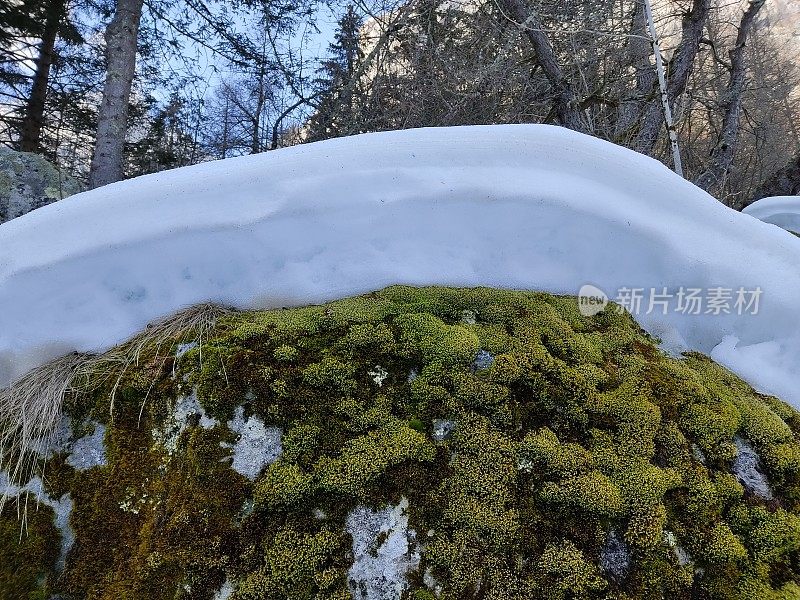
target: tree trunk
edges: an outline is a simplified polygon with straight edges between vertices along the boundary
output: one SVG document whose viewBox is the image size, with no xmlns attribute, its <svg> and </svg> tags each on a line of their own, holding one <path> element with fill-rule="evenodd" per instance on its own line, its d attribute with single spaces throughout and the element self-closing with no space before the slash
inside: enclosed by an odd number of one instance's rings
<svg viewBox="0 0 800 600">
<path fill-rule="evenodd" d="M 553 48 L 534 11 L 529 9 L 523 4 L 523 0 L 499 0 L 508 15 L 523 31 L 534 51 L 538 62 L 555 92 L 555 113 L 561 125 L 567 128 L 584 133 L 590 133 L 590 126 L 582 112 L 575 91 L 558 64 Z"/>
<path fill-rule="evenodd" d="M 646 20 L 651 41 L 655 60 L 655 66 L 658 79 L 664 118 L 668 133 L 673 157 L 674 170 L 679 176 L 683 177 L 683 169 L 675 124 L 672 115 L 671 105 L 669 99 L 665 73 L 660 46 L 653 16 L 652 7 L 649 0 L 642 0 L 643 2 Z"/>
<path fill-rule="evenodd" d="M 694 0 L 691 11 L 684 16 L 682 26 L 682 35 L 681 40 L 669 64 L 669 76 L 667 88 L 667 99 L 671 108 L 679 97 L 684 93 L 699 49 L 703 30 L 709 17 L 711 6 L 711 0 Z M 652 102 L 646 111 L 636 141 L 636 150 L 647 155 L 651 155 L 658 140 L 659 134 L 664 123 L 664 115 L 661 103 L 657 99 Z"/>
<path fill-rule="evenodd" d="M 711 162 L 707 169 L 697 178 L 696 185 L 709 192 L 714 186 L 719 189 L 726 179 L 733 160 L 738 140 L 742 97 L 746 77 L 745 48 L 749 35 L 754 25 L 757 14 L 764 4 L 766 0 L 752 0 L 742 16 L 734 48 L 730 52 L 730 75 L 722 105 L 724 109 L 723 125 L 717 142 L 711 154 Z"/>
<path fill-rule="evenodd" d="M 47 8 L 47 17 L 43 28 L 41 42 L 36 62 L 36 67 L 31 90 L 27 104 L 21 130 L 20 149 L 25 152 L 39 152 L 41 148 L 41 133 L 44 122 L 44 113 L 49 81 L 50 72 L 54 57 L 55 44 L 60 26 L 66 10 L 66 0 L 53 0 Z"/>
<path fill-rule="evenodd" d="M 656 77 L 655 73 L 650 62 L 650 56 L 652 52 L 652 45 L 648 40 L 648 27 L 644 2 L 638 1 L 631 18 L 630 35 L 626 43 L 626 50 L 624 62 L 620 66 L 621 71 L 630 65 L 635 69 L 636 77 L 636 86 L 627 92 L 620 103 L 614 130 L 614 136 L 616 141 L 624 146 L 628 136 L 640 119 L 649 98 L 655 89 Z"/>
<path fill-rule="evenodd" d="M 91 165 L 89 183 L 90 188 L 94 188 L 121 180 L 124 176 L 124 146 L 127 128 L 127 118 L 131 89 L 135 71 L 138 35 L 143 4 L 143 0 L 117 0 L 115 15 L 105 31 L 107 71 L 102 100 L 99 108 L 97 134 L 94 154 Z"/>
</svg>

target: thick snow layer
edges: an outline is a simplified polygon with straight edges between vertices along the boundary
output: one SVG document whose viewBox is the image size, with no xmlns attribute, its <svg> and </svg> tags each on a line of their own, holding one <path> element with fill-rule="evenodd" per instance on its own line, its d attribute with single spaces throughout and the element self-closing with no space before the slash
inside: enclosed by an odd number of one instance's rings
<svg viewBox="0 0 800 600">
<path fill-rule="evenodd" d="M 777 196 L 773 197 L 768 197 L 757 201 L 747 206 L 742 212 L 765 222 L 773 224 L 792 232 L 800 233 L 800 196 Z"/>
<path fill-rule="evenodd" d="M 551 126 L 516 125 L 427 129 L 363 135 L 194 166 L 130 180 L 81 194 L 0 225 L 0 385 L 53 357 L 72 350 L 97 351 L 120 342 L 153 319 L 199 301 L 217 301 L 243 307 L 277 307 L 321 302 L 397 284 L 506 287 L 574 294 L 587 283 L 601 288 L 613 299 L 621 288 L 741 288 L 762 290 L 758 314 L 687 314 L 643 308 L 636 317 L 652 332 L 665 332 L 688 347 L 709 353 L 727 338 L 716 358 L 736 369 L 744 362 L 753 367 L 743 374 L 758 387 L 800 405 L 800 332 L 795 324 L 800 291 L 800 238 L 728 208 L 654 160 L 594 138 Z"/>
</svg>

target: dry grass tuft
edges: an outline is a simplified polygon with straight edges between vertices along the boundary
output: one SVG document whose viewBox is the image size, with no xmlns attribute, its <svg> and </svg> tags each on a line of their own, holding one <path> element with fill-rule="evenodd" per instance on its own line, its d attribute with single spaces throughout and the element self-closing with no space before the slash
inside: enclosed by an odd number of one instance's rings
<svg viewBox="0 0 800 600">
<path fill-rule="evenodd" d="M 191 307 L 149 324 L 146 329 L 125 343 L 97 357 L 87 366 L 94 375 L 97 382 L 102 382 L 104 376 L 116 375 L 111 392 L 111 408 L 112 414 L 117 391 L 125 375 L 130 369 L 139 367 L 145 358 L 158 366 L 157 371 L 161 372 L 165 364 L 173 355 L 172 351 L 176 342 L 189 340 L 198 344 L 201 361 L 203 343 L 211 336 L 219 318 L 224 315 L 231 313 L 234 309 L 214 304 L 207 303 Z"/>
<path fill-rule="evenodd" d="M 8 487 L 0 491 L 0 513 L 13 489 L 22 486 L 30 480 L 39 459 L 50 448 L 61 420 L 64 397 L 72 388 L 72 383 L 80 372 L 93 358 L 89 355 L 73 353 L 36 368 L 4 390 L 0 390 L 0 465 L 0 473 L 6 472 Z"/>
<path fill-rule="evenodd" d="M 5 489 L 0 489 L 0 512 L 14 490 L 25 485 L 34 474 L 37 464 L 46 459 L 46 450 L 50 448 L 61 421 L 64 399 L 67 393 L 96 390 L 114 380 L 111 390 L 111 408 L 112 414 L 117 390 L 125 375 L 132 368 L 136 368 L 146 359 L 156 365 L 159 374 L 172 355 L 175 343 L 193 341 L 199 346 L 202 360 L 202 345 L 211 336 L 219 318 L 234 309 L 213 304 L 201 304 L 184 310 L 150 324 L 140 333 L 127 342 L 100 355 L 92 355 L 73 353 L 34 369 L 4 390 L 0 390 L 0 475 L 5 473 L 7 477 Z"/>
</svg>

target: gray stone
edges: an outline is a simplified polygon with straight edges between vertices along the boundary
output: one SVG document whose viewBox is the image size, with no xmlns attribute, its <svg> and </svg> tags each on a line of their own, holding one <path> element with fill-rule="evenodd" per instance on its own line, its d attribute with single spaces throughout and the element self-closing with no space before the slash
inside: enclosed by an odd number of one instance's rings
<svg viewBox="0 0 800 600">
<path fill-rule="evenodd" d="M 381 510 L 375 511 L 363 506 L 357 507 L 348 515 L 346 523 L 347 530 L 352 537 L 354 562 L 349 571 L 349 586 L 353 598 L 357 600 L 396 600 L 402 597 L 408 586 L 407 573 L 418 568 L 420 560 L 420 553 L 414 530 L 408 528 L 408 500 L 403 497 L 397 506 L 388 506 Z"/>
<path fill-rule="evenodd" d="M 36 154 L 19 152 L 0 146 L 0 223 L 20 216 L 35 209 L 57 201 L 81 191 L 81 184 L 69 176 L 61 172 L 41 156 Z"/>
<path fill-rule="evenodd" d="M 743 486 L 749 491 L 755 495 L 767 500 L 772 500 L 774 496 L 768 481 L 762 470 L 761 465 L 760 457 L 750 444 L 744 439 L 737 436 L 734 440 L 737 450 L 737 455 L 732 467 L 732 472 Z"/>
<path fill-rule="evenodd" d="M 480 350 L 477 354 L 473 362 L 473 369 L 476 371 L 485 370 L 492 366 L 494 360 L 494 356 L 486 350 Z"/>
<path fill-rule="evenodd" d="M 629 571 L 631 558 L 629 550 L 626 543 L 617 536 L 616 532 L 612 531 L 608 536 L 605 545 L 601 551 L 600 564 L 601 568 L 615 579 L 620 580 L 624 579 Z"/>
</svg>

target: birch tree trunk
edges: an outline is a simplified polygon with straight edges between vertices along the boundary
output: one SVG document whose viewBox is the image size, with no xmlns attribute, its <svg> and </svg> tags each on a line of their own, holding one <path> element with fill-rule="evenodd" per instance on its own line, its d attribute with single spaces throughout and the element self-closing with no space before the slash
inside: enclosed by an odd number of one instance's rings
<svg viewBox="0 0 800 600">
<path fill-rule="evenodd" d="M 135 72 L 138 35 L 142 11 L 143 0 L 117 0 L 115 14 L 105 33 L 107 68 L 102 100 L 99 108 L 97 134 L 94 154 L 90 168 L 89 187 L 94 188 L 121 180 L 124 176 L 124 146 L 127 128 L 128 109 L 132 84 Z"/>
<path fill-rule="evenodd" d="M 557 60 L 552 46 L 535 12 L 524 5 L 522 0 L 500 0 L 501 5 L 509 18 L 515 22 L 523 31 L 534 51 L 538 62 L 553 89 L 555 97 L 555 112 L 560 124 L 567 128 L 584 133 L 590 133 L 590 126 L 580 108 L 579 101 L 570 81 L 564 74 Z"/>
<path fill-rule="evenodd" d="M 54 59 L 54 51 L 59 29 L 66 10 L 65 0 L 53 0 L 47 7 L 47 13 L 36 63 L 36 67 L 31 90 L 27 104 L 21 130 L 20 149 L 25 152 L 39 152 L 41 148 L 41 133 L 44 123 L 44 113 L 51 67 Z"/>
<path fill-rule="evenodd" d="M 730 52 L 730 75 L 722 105 L 724 112 L 723 125 L 717 142 L 711 154 L 711 161 L 708 167 L 697 179 L 696 185 L 707 191 L 715 187 L 720 188 L 726 179 L 732 164 L 738 140 L 743 91 L 746 78 L 745 47 L 759 11 L 763 6 L 766 0 L 751 0 L 741 19 L 734 48 Z"/>
<path fill-rule="evenodd" d="M 703 30 L 708 20 L 711 7 L 711 0 L 694 0 L 691 11 L 683 17 L 681 40 L 669 64 L 669 78 L 667 88 L 667 99 L 672 109 L 676 101 L 685 91 L 701 42 Z M 642 153 L 651 155 L 656 144 L 664 121 L 662 103 L 655 99 L 646 111 L 636 140 L 635 149 Z"/>
<path fill-rule="evenodd" d="M 655 66 L 659 84 L 663 113 L 669 137 L 673 157 L 674 171 L 683 178 L 683 170 L 679 146 L 669 98 L 665 71 L 663 63 L 660 45 L 656 29 L 650 0 L 642 0 L 650 38 L 652 45 L 655 62 Z"/>
</svg>

